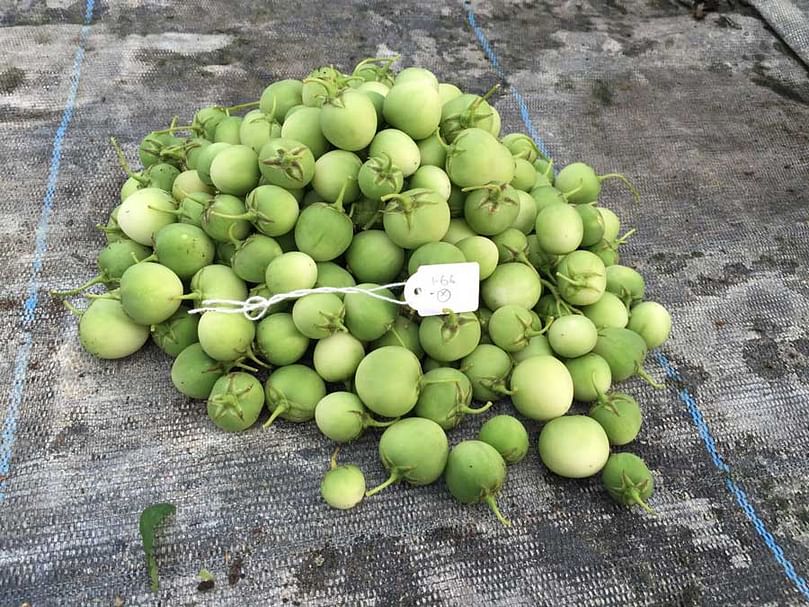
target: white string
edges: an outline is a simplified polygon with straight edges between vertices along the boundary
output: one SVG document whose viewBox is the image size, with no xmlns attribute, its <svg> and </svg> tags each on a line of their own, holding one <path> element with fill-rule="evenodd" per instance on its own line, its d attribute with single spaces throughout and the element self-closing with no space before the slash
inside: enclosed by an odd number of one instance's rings
<svg viewBox="0 0 809 607">
<path fill-rule="evenodd" d="M 350 287 L 321 287 L 309 289 L 301 289 L 285 293 L 277 294 L 267 298 L 260 296 L 252 296 L 246 300 L 210 299 L 203 300 L 201 307 L 190 310 L 188 314 L 197 314 L 212 311 L 230 314 L 242 313 L 249 320 L 259 320 L 266 314 L 271 306 L 277 303 L 291 299 L 296 299 L 310 294 L 331 293 L 360 293 L 376 299 L 404 306 L 409 304 L 405 302 L 375 293 L 380 290 L 403 287 L 406 283 L 398 282 L 370 288 Z"/>
</svg>

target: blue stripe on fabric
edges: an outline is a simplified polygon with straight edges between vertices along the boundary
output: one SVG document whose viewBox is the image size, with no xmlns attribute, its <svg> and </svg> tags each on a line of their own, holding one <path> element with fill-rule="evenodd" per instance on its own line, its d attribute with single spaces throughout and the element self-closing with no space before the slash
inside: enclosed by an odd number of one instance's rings
<svg viewBox="0 0 809 607">
<path fill-rule="evenodd" d="M 678 392 L 679 398 L 686 406 L 701 438 L 715 466 L 726 475 L 725 485 L 734 497 L 746 516 L 783 570 L 785 575 L 805 598 L 809 601 L 809 585 L 805 579 L 797 573 L 793 564 L 785 555 L 783 549 L 779 544 L 775 537 L 771 534 L 751 503 L 746 493 L 737 482 L 730 477 L 731 469 L 724 461 L 716 448 L 715 441 L 695 399 L 688 389 L 683 387 Z M 659 351 L 655 351 L 654 356 L 669 379 L 682 384 L 683 378 L 665 354 Z"/>
<path fill-rule="evenodd" d="M 504 81 L 508 82 L 508 78 L 507 74 L 501 65 L 498 58 L 485 34 L 477 23 L 476 16 L 469 0 L 465 0 L 464 4 L 467 16 L 467 21 L 473 30 L 478 41 L 483 51 L 496 74 Z M 543 155 L 550 158 L 551 156 L 544 141 L 534 126 L 527 105 L 523 96 L 515 87 L 510 85 L 509 90 L 518 107 L 521 118 L 527 130 L 530 137 L 532 138 Z"/>
<path fill-rule="evenodd" d="M 696 400 L 686 387 L 682 387 L 678 392 L 678 397 L 686 407 L 709 455 L 714 465 L 726 476 L 725 485 L 735 498 L 738 504 L 783 570 L 785 575 L 805 598 L 809 601 L 809 585 L 805 579 L 797 573 L 793 564 L 785 555 L 783 549 L 757 513 L 744 490 L 730 476 L 731 470 L 719 453 L 713 437 Z M 468 21 L 483 51 L 497 75 L 505 81 L 508 81 L 507 75 L 485 34 L 477 23 L 473 8 L 469 0 L 465 0 L 464 5 Z M 510 84 L 511 93 L 517 103 L 521 117 L 529 134 L 543 153 L 547 154 L 545 145 L 532 124 L 524 97 Z M 668 358 L 659 350 L 653 353 L 668 378 L 682 385 L 683 378 Z"/>
<path fill-rule="evenodd" d="M 697 428 L 699 434 L 715 466 L 724 473 L 730 473 L 730 469 L 717 451 L 714 439 L 694 398 L 686 388 L 683 388 L 678 391 L 678 397 L 686 406 Z M 654 356 L 669 378 L 679 383 L 683 382 L 682 377 L 667 357 L 661 351 L 655 351 Z"/>
<path fill-rule="evenodd" d="M 785 555 L 783 550 L 774 536 L 770 533 L 750 502 L 746 493 L 737 483 L 730 478 L 726 478 L 725 484 L 728 489 L 735 497 L 739 505 L 769 549 L 777 562 L 781 565 L 787 578 L 794 584 L 796 589 L 809 601 L 809 585 L 803 577 L 797 573 L 793 564 Z"/>
<path fill-rule="evenodd" d="M 0 439 L 0 504 L 5 500 L 5 488 L 15 442 L 18 416 L 26 385 L 32 344 L 32 332 L 35 316 L 39 301 L 40 275 L 47 246 L 47 240 L 62 158 L 63 143 L 74 114 L 82 64 L 84 58 L 86 41 L 90 31 L 95 0 L 86 0 L 84 23 L 81 29 L 70 76 L 70 86 L 68 95 L 59 125 L 54 136 L 47 184 L 41 207 L 40 216 L 35 232 L 35 247 L 31 270 L 21 316 L 21 342 L 16 355 L 8 408 L 6 412 Z"/>
</svg>

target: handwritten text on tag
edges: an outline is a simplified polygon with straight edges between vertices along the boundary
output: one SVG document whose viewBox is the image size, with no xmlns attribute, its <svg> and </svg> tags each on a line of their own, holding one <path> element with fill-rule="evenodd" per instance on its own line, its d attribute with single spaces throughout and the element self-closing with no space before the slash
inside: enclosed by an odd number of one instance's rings
<svg viewBox="0 0 809 607">
<path fill-rule="evenodd" d="M 462 263 L 423 265 L 408 279 L 404 288 L 405 302 L 422 317 L 444 314 L 447 309 L 457 313 L 477 311 L 479 304 L 479 265 L 475 262 Z"/>
</svg>

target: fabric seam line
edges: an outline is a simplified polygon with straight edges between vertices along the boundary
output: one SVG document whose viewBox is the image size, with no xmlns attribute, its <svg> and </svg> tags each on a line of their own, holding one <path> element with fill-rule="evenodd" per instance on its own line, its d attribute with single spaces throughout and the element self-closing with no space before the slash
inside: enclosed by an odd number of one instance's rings
<svg viewBox="0 0 809 607">
<path fill-rule="evenodd" d="M 792 58 L 809 72 L 809 62 L 787 39 L 785 35 L 773 20 L 769 19 L 769 13 L 765 13 L 765 9 L 760 6 L 761 0 L 754 0 L 749 3 L 756 12 L 760 20 L 765 23 L 771 32 L 788 50 Z"/>
<path fill-rule="evenodd" d="M 696 400 L 684 386 L 678 393 L 679 400 L 685 404 L 704 446 L 716 468 L 726 476 L 725 483 L 728 490 L 735 497 L 738 504 L 783 570 L 786 576 L 804 597 L 809 601 L 809 585 L 805 579 L 797 573 L 793 564 L 787 557 L 776 539 L 769 531 L 740 485 L 730 477 L 731 469 L 724 461 L 718 451 L 713 437 Z M 509 87 L 511 94 L 518 106 L 520 115 L 526 128 L 540 150 L 547 155 L 545 144 L 532 124 L 528 108 L 523 97 L 515 87 L 508 83 L 508 76 L 481 27 L 479 26 L 470 0 L 464 0 L 463 4 L 466 11 L 467 19 L 483 52 L 495 72 Z M 682 384 L 682 377 L 668 358 L 661 351 L 655 351 L 656 360 L 670 379 Z"/>
<path fill-rule="evenodd" d="M 70 77 L 70 87 L 59 125 L 54 136 L 46 188 L 35 233 L 35 247 L 31 270 L 21 316 L 22 342 L 16 354 L 8 407 L 5 415 L 0 442 L 0 505 L 5 499 L 5 491 L 16 435 L 18 417 L 25 390 L 33 340 L 32 335 L 35 316 L 39 301 L 40 275 L 47 246 L 48 233 L 59 176 L 64 141 L 74 113 L 86 43 L 91 27 L 95 0 L 86 0 L 84 21 L 80 31 L 78 45 L 75 52 Z"/>
</svg>

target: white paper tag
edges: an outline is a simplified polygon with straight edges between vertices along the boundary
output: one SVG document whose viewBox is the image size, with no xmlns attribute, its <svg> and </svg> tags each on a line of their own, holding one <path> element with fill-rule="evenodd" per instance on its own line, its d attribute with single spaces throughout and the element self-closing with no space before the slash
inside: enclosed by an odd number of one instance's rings
<svg viewBox="0 0 809 607">
<path fill-rule="evenodd" d="M 464 263 L 422 265 L 407 281 L 404 289 L 405 302 L 422 317 L 439 315 L 448 310 L 459 313 L 476 311 L 479 306 L 479 266 L 477 262 L 466 262 Z"/>
</svg>

